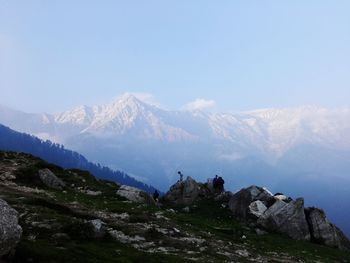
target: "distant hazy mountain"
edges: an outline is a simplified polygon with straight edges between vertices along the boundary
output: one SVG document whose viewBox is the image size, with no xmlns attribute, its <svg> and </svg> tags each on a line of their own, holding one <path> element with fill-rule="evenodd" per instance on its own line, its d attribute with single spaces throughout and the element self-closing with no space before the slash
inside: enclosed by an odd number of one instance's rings
<svg viewBox="0 0 350 263">
<path fill-rule="evenodd" d="M 77 168 L 89 171 L 98 178 L 117 182 L 119 183 L 137 187 L 145 190 L 149 192 L 153 192 L 154 188 L 137 181 L 121 171 L 113 171 L 106 167 L 102 167 L 98 164 L 94 164 L 90 162 L 83 156 L 76 152 L 65 149 L 62 145 L 56 144 L 49 141 L 44 141 L 36 137 L 26 134 L 17 132 L 0 124 L 0 150 L 6 150 L 29 153 L 39 157 L 51 163 L 67 168 Z"/>
<path fill-rule="evenodd" d="M 304 161 L 302 148 L 309 149 L 307 157 L 321 163 L 305 169 L 309 172 L 324 173 L 324 166 L 328 166 L 309 152 L 317 147 L 316 156 L 322 153 L 333 152 L 346 153 L 350 151 L 350 108 L 330 109 L 308 106 L 296 108 L 259 110 L 239 113 L 211 114 L 198 111 L 170 111 L 161 109 L 146 103 L 129 94 L 125 94 L 110 104 L 90 107 L 82 106 L 57 114 L 30 114 L 12 110 L 4 107 L 0 108 L 0 122 L 17 130 L 33 134 L 43 139 L 48 139 L 65 145 L 84 154 L 92 160 L 127 171 L 138 176 L 144 180 L 156 181 L 159 187 L 166 188 L 176 175 L 176 170 L 182 169 L 193 175 L 204 178 L 216 172 L 224 173 L 235 168 L 242 170 L 243 175 L 251 163 L 257 163 L 265 169 L 275 170 L 286 164 L 295 166 L 300 171 L 299 162 Z M 348 170 L 337 170 L 339 177 L 348 177 Z"/>
</svg>

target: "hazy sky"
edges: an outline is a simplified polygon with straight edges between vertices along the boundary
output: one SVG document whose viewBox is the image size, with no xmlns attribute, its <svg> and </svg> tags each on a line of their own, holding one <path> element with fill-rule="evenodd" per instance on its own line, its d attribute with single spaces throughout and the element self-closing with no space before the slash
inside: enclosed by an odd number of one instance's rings
<svg viewBox="0 0 350 263">
<path fill-rule="evenodd" d="M 192 101 L 196 101 L 186 106 L 215 106 L 214 110 L 223 111 L 314 104 L 333 107 L 350 105 L 350 1 L 332 0 L 247 1 L 164 0 L 154 1 L 146 0 L 100 1 L 84 0 L 34 1 L 0 0 L 0 104 L 32 112 L 56 112 L 82 104 L 92 105 L 109 102 L 118 95 L 128 91 L 150 94 L 163 105 L 171 109 L 177 109 Z"/>
</svg>

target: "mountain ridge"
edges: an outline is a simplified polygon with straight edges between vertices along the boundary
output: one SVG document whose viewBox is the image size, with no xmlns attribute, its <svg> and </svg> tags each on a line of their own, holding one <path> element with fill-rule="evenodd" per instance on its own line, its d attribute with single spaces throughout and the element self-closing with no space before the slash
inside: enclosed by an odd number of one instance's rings
<svg viewBox="0 0 350 263">
<path fill-rule="evenodd" d="M 142 183 L 120 171 L 113 171 L 107 167 L 103 167 L 99 164 L 95 164 L 90 162 L 82 155 L 76 152 L 66 149 L 61 145 L 55 144 L 49 141 L 43 141 L 33 136 L 26 134 L 17 132 L 7 127 L 0 124 L 0 149 L 28 153 L 42 158 L 47 161 L 66 168 L 70 168 L 83 169 L 88 171 L 98 178 L 107 179 L 122 184 L 124 184 L 140 188 L 148 192 L 153 192 L 155 188 Z"/>
<path fill-rule="evenodd" d="M 133 136 L 140 138 L 156 140 L 190 142 L 206 138 L 210 139 L 225 140 L 231 143 L 244 143 L 247 148 L 252 146 L 266 157 L 274 159 L 281 157 L 286 151 L 294 145 L 305 142 L 322 143 L 328 147 L 346 147 L 350 150 L 350 143 L 343 144 L 348 140 L 341 140 L 343 136 L 339 136 L 336 131 L 346 135 L 350 128 L 346 121 L 350 118 L 350 109 L 346 108 L 335 109 L 313 106 L 303 106 L 294 108 L 270 109 L 261 109 L 236 113 L 206 113 L 199 111 L 175 111 L 165 110 L 142 101 L 130 93 L 120 97 L 109 104 L 98 106 L 79 106 L 67 111 L 54 114 L 32 114 L 26 115 L 38 128 L 27 126 L 26 128 L 6 118 L 9 112 L 20 117 L 12 119 L 20 119 L 23 112 L 0 109 L 0 122 L 21 131 L 33 133 L 45 139 L 50 138 L 54 141 L 63 142 L 73 134 L 80 134 L 87 133 L 102 136 L 123 136 L 128 132 L 134 132 Z M 201 131 L 190 126 L 201 126 Z M 61 132 L 63 126 L 70 132 Z"/>
</svg>

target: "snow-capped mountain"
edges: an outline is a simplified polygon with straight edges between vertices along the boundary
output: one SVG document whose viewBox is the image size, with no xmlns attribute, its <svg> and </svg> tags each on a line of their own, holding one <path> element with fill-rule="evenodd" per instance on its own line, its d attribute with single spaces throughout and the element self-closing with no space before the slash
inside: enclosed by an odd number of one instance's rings
<svg viewBox="0 0 350 263">
<path fill-rule="evenodd" d="M 30 133 L 45 139 L 50 139 L 85 154 L 88 158 L 113 167 L 125 170 L 147 181 L 156 177 L 161 187 L 167 185 L 174 175 L 174 170 L 184 167 L 193 173 L 200 162 L 201 169 L 197 172 L 202 175 L 218 167 L 222 171 L 228 171 L 239 165 L 247 165 L 248 160 L 269 166 L 298 159 L 301 155 L 294 152 L 303 147 L 303 152 L 310 152 L 306 160 L 317 159 L 312 153 L 340 151 L 350 152 L 350 108 L 334 109 L 308 106 L 280 109 L 265 109 L 235 113 L 207 113 L 200 111 L 173 111 L 165 110 L 140 100 L 131 94 L 124 94 L 109 104 L 98 106 L 81 106 L 58 114 L 30 114 L 0 107 L 0 123 L 22 132 Z"/>
<path fill-rule="evenodd" d="M 151 105 L 149 105 L 139 100 L 134 96 L 130 94 L 125 94 L 110 104 L 101 106 L 95 106 L 91 107 L 85 106 L 80 106 L 72 110 L 54 115 L 55 124 L 63 125 L 67 125 L 80 128 L 79 134 L 92 134 L 98 136 L 124 136 L 130 134 L 139 138 L 157 139 L 170 141 L 183 140 L 192 140 L 192 135 L 180 128 L 169 125 L 157 116 L 161 110 Z"/>
</svg>

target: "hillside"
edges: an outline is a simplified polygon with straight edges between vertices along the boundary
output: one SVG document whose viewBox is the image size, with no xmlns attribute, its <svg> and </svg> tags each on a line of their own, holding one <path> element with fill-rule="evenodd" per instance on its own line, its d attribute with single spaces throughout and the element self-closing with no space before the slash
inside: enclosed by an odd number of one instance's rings
<svg viewBox="0 0 350 263">
<path fill-rule="evenodd" d="M 251 228 L 235 219 L 232 212 L 222 200 L 216 201 L 209 196 L 188 205 L 173 204 L 164 201 L 158 206 L 147 196 L 139 203 L 129 201 L 123 197 L 121 192 L 126 191 L 129 198 L 133 196 L 134 190 L 110 182 L 98 180 L 86 171 L 64 169 L 27 154 L 11 152 L 0 152 L 0 199 L 4 200 L 13 208 L 17 210 L 18 214 L 9 208 L 1 211 L 11 211 L 11 218 L 17 217 L 22 230 L 22 236 L 14 251 L 1 258 L 6 262 L 155 262 L 350 262 L 350 253 L 304 241 L 294 241 L 283 235 L 271 233 L 259 235 Z M 0 202 L 1 209 L 7 205 Z M 0 243 L 4 236 L 0 234 Z M 0 230 L 7 226 L 0 225 Z M 15 240 L 9 239 L 15 244 Z"/>
<path fill-rule="evenodd" d="M 114 171 L 106 167 L 90 162 L 82 155 L 73 151 L 65 149 L 63 145 L 56 144 L 49 141 L 44 141 L 34 136 L 17 132 L 0 124 L 0 150 L 6 150 L 29 153 L 38 156 L 47 161 L 66 168 L 75 168 L 89 171 L 98 178 L 103 179 L 107 179 L 111 181 L 140 188 L 148 192 L 152 192 L 156 189 L 138 181 L 124 173 L 120 171 Z"/>
</svg>

